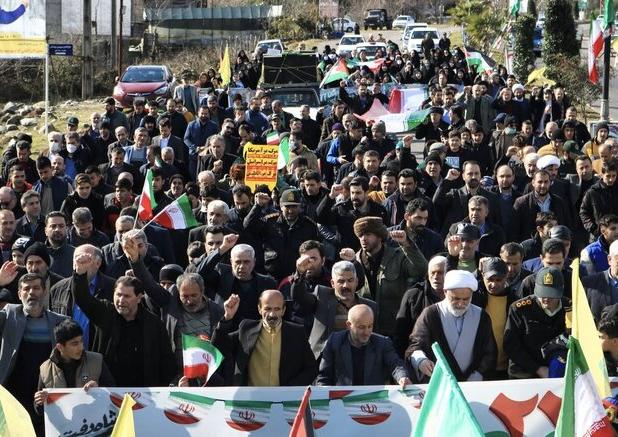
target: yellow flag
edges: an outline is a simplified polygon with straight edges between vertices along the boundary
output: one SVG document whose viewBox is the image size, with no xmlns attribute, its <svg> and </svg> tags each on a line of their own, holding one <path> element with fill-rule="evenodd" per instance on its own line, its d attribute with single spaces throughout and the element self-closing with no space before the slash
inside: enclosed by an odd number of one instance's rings
<svg viewBox="0 0 618 437">
<path fill-rule="evenodd" d="M 571 264 L 572 270 L 572 291 L 573 303 L 572 326 L 572 335 L 578 340 L 600 396 L 604 398 L 611 395 L 606 365 L 601 344 L 596 327 L 585 292 L 584 288 L 579 277 L 579 259 L 575 259 Z"/>
<path fill-rule="evenodd" d="M 555 81 L 554 81 L 546 77 L 547 66 L 546 67 L 538 68 L 532 71 L 528 76 L 527 85 L 538 85 L 542 86 L 547 85 L 555 85 Z"/>
<path fill-rule="evenodd" d="M 221 86 L 226 86 L 230 82 L 231 78 L 231 65 L 229 53 L 229 47 L 230 46 L 226 45 L 225 52 L 220 64 L 219 73 L 221 77 L 222 81 L 221 82 Z"/>
<path fill-rule="evenodd" d="M 121 406 L 115 425 L 112 432 L 111 437 L 135 437 L 135 433 L 133 412 L 132 408 L 136 403 L 132 397 L 128 394 L 125 394 Z"/>
<path fill-rule="evenodd" d="M 9 391 L 0 385 L 0 436 L 7 437 L 36 437 L 35 431 L 28 413 L 18 400 L 14 398 Z"/>
</svg>

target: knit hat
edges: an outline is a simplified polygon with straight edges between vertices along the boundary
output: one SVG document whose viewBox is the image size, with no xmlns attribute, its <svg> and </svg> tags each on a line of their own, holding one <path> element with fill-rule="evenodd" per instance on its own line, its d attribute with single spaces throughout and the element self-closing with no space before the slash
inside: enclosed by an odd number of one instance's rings
<svg viewBox="0 0 618 437">
<path fill-rule="evenodd" d="M 17 251 L 23 253 L 24 253 L 27 248 L 34 243 L 34 240 L 28 237 L 21 237 L 16 240 L 15 241 L 12 246 L 11 251 Z"/>
<path fill-rule="evenodd" d="M 160 270 L 159 275 L 159 281 L 170 281 L 175 283 L 177 278 L 183 273 L 182 267 L 176 264 L 167 264 Z"/>
<path fill-rule="evenodd" d="M 29 247 L 28 247 L 24 253 L 24 263 L 27 263 L 28 257 L 32 255 L 38 256 L 38 257 L 42 258 L 48 267 L 50 264 L 50 256 L 46 247 L 42 242 L 36 242 Z"/>
<path fill-rule="evenodd" d="M 430 152 L 425 159 L 425 164 L 427 164 L 430 162 L 438 162 L 441 167 L 443 164 L 442 160 L 438 152 Z"/>
<path fill-rule="evenodd" d="M 366 216 L 368 217 L 363 217 L 356 220 L 353 226 L 354 231 L 355 235 L 359 238 L 363 235 L 367 233 L 371 233 L 385 240 L 388 238 L 388 232 L 386 227 L 383 222 L 382 218 L 378 217 Z"/>
</svg>

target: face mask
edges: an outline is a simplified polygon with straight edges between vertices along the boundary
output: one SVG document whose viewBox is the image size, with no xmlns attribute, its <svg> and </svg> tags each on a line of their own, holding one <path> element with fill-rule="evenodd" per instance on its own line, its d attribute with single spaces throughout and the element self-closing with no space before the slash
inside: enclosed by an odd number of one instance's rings
<svg viewBox="0 0 618 437">
<path fill-rule="evenodd" d="M 60 143 L 56 142 L 52 142 L 51 144 L 50 142 L 50 149 L 51 153 L 56 153 L 60 152 Z"/>
<path fill-rule="evenodd" d="M 515 134 L 517 132 L 515 128 L 509 127 L 508 127 L 504 129 L 505 134 L 510 135 Z"/>
<path fill-rule="evenodd" d="M 66 148 L 69 153 L 75 153 L 77 151 L 78 147 L 79 146 L 68 144 L 67 144 Z"/>
</svg>

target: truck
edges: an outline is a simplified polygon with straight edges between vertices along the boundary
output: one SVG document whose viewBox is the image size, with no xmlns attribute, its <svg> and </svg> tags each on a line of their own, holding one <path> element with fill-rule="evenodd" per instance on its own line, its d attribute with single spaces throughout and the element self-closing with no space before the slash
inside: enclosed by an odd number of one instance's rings
<svg viewBox="0 0 618 437">
<path fill-rule="evenodd" d="M 392 27 L 392 18 L 388 16 L 387 9 L 368 9 L 366 16 L 364 19 L 364 29 L 367 30 L 371 28 L 375 30 L 380 29 L 385 29 L 390 30 Z"/>
</svg>

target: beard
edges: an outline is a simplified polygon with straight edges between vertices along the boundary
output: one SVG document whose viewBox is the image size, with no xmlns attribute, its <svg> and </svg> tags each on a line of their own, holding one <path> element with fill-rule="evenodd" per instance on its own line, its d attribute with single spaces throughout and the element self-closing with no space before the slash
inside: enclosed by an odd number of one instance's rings
<svg viewBox="0 0 618 437">
<path fill-rule="evenodd" d="M 465 307 L 467 308 L 461 309 L 454 308 L 450 303 L 447 305 L 448 312 L 455 317 L 461 317 L 467 312 L 468 308 L 468 306 Z"/>
</svg>

